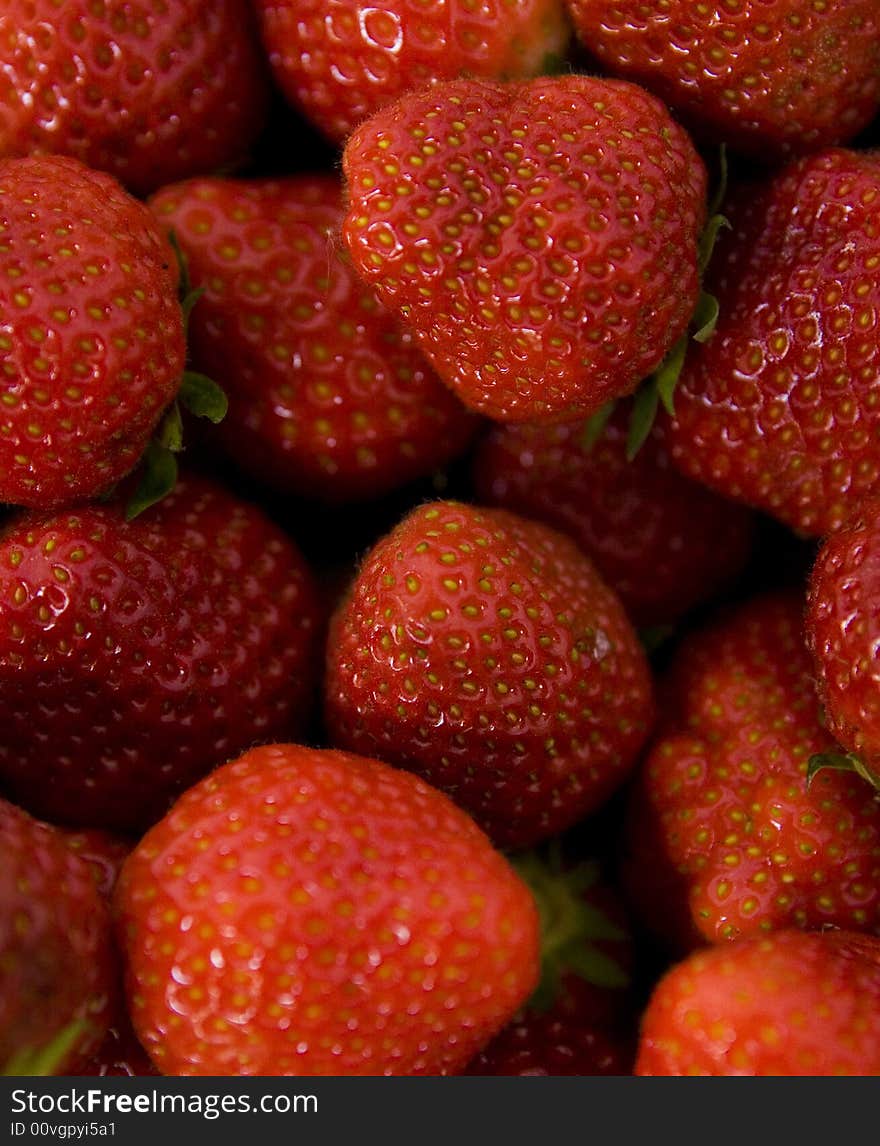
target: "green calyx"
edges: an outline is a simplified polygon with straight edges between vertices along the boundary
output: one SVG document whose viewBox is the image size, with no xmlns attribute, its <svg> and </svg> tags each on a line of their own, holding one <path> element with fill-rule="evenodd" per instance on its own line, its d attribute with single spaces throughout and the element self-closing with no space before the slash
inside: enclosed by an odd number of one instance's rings
<svg viewBox="0 0 880 1146">
<path fill-rule="evenodd" d="M 702 289 L 687 330 L 673 346 L 655 372 L 646 379 L 635 393 L 628 431 L 626 450 L 627 460 L 632 461 L 650 435 L 660 406 L 670 415 L 674 415 L 674 394 L 685 363 L 690 342 L 705 343 L 710 339 L 716 328 L 720 310 L 717 298 Z M 720 151 L 718 185 L 709 206 L 708 221 L 698 242 L 697 261 L 701 282 L 704 278 L 722 229 L 730 227 L 730 222 L 719 211 L 727 192 L 728 173 L 726 149 L 722 144 Z M 612 402 L 604 406 L 587 421 L 582 441 L 585 449 L 591 449 L 600 436 L 616 404 Z"/>
<path fill-rule="evenodd" d="M 64 1066 L 67 1059 L 74 1046 L 81 1041 L 88 1029 L 87 1024 L 81 1020 L 76 1020 L 64 1028 L 45 1046 L 38 1048 L 28 1048 L 16 1052 L 0 1071 L 2 1077 L 48 1077 L 58 1074 Z"/>
<path fill-rule="evenodd" d="M 184 449 L 182 409 L 186 410 L 194 416 L 207 419 L 214 424 L 220 424 L 228 411 L 228 400 L 222 388 L 208 376 L 194 371 L 185 370 L 177 397 L 166 412 L 140 463 L 140 480 L 126 507 L 126 520 L 130 521 L 171 492 L 177 482 L 178 472 L 177 455 Z M 177 259 L 179 274 L 179 291 L 185 336 L 188 336 L 189 321 L 192 311 L 204 292 L 203 288 L 192 289 L 187 260 L 174 232 L 170 230 L 168 238 Z"/>
<path fill-rule="evenodd" d="M 598 941 L 620 941 L 626 939 L 626 933 L 597 907 L 587 901 L 583 894 L 598 882 L 599 870 L 596 863 L 584 863 L 564 872 L 557 853 L 544 858 L 535 851 L 512 858 L 513 866 L 532 892 L 538 907 L 541 929 L 541 980 L 528 1005 L 540 1010 L 547 1010 L 558 997 L 562 976 L 575 975 L 597 986 L 615 989 L 627 987 L 629 975 L 615 960 L 597 945 Z"/>
<path fill-rule="evenodd" d="M 806 778 L 806 787 L 810 788 L 816 775 L 821 771 L 826 770 L 840 771 L 854 773 L 871 785 L 876 792 L 880 793 L 880 775 L 855 755 L 850 753 L 824 753 L 811 756 L 807 765 Z"/>
</svg>

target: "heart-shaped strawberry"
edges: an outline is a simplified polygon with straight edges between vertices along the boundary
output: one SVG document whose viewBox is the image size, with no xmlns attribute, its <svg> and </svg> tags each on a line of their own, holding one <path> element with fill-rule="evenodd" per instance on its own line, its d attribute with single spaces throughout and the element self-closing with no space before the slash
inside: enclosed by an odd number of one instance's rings
<svg viewBox="0 0 880 1146">
<path fill-rule="evenodd" d="M 631 392 L 660 362 L 688 325 L 699 295 L 697 243 L 705 217 L 705 169 L 687 136 L 657 99 L 628 83 L 571 75 L 508 85 L 462 79 L 406 97 L 363 124 L 350 139 L 343 157 L 351 204 L 343 233 L 356 267 L 384 301 L 410 324 L 433 366 L 466 404 L 500 421 L 553 421 L 589 414 L 613 398 Z"/>
</svg>

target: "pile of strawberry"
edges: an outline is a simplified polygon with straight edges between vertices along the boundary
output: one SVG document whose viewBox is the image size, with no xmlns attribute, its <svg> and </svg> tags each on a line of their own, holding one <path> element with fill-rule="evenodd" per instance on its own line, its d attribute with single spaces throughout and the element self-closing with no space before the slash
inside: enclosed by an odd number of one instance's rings
<svg viewBox="0 0 880 1146">
<path fill-rule="evenodd" d="M 0 959 L 0 1073 L 208 1075 L 880 1074 L 880 150 L 880 8 L 876 0 L 730 0 L 720 3 L 571 0 L 9 0 L 0 11 Z"/>
</svg>

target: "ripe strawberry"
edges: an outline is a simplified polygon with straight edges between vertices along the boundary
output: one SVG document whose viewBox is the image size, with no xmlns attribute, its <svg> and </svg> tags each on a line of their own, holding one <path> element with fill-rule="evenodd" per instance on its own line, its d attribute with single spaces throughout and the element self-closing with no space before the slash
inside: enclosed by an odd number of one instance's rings
<svg viewBox="0 0 880 1146">
<path fill-rule="evenodd" d="M 464 0 L 442 0 L 432 5 L 406 0 L 385 0 L 381 3 L 343 0 L 256 0 L 264 42 L 279 86 L 332 140 L 341 141 L 363 120 L 413 88 L 466 75 L 491 79 L 527 77 L 539 73 L 550 60 L 564 53 L 571 33 L 561 0 L 482 0 L 479 6 Z"/>
<path fill-rule="evenodd" d="M 72 1071 L 99 1045 L 112 1015 L 116 971 L 109 912 L 96 887 L 88 864 L 68 850 L 61 833 L 0 799 L 0 1071 L 23 1074 Z"/>
<path fill-rule="evenodd" d="M 417 508 L 371 551 L 331 625 L 325 695 L 327 726 L 334 743 L 418 772 L 472 813 L 499 846 L 523 846 L 558 832 L 599 806 L 625 778 L 644 742 L 653 716 L 650 675 L 642 650 L 618 600 L 571 541 L 547 527 L 499 510 L 480 510 L 454 502 L 438 502 Z"/>
<path fill-rule="evenodd" d="M 240 467 L 280 489 L 337 502 L 375 497 L 443 465 L 465 446 L 476 423 L 431 371 L 409 333 L 404 332 L 338 253 L 336 241 L 343 214 L 340 185 L 332 176 L 297 177 L 277 182 L 200 179 L 161 191 L 151 203 L 162 224 L 173 228 L 187 257 L 193 286 L 205 291 L 190 319 L 190 338 L 194 362 L 225 387 L 232 411 L 216 435 Z"/>
<path fill-rule="evenodd" d="M 770 936 L 744 940 L 730 946 L 701 950 L 671 970 L 657 986 L 642 1021 L 642 1035 L 636 1067 L 637 1075 L 783 1076 L 880 1075 L 880 940 L 849 932 L 809 934 L 782 930 Z"/>
<path fill-rule="evenodd" d="M 132 522 L 125 522 L 121 500 L 52 516 L 22 515 L 7 524 L 0 537 L 0 781 L 17 800 L 40 815 L 59 822 L 126 830 L 144 827 L 164 812 L 170 798 L 200 775 L 251 745 L 302 730 L 314 684 L 313 656 L 318 621 L 314 588 L 299 552 L 258 510 L 206 482 L 187 479 L 159 506 Z"/>
<path fill-rule="evenodd" d="M 827 725 L 837 740 L 873 772 L 880 764 L 880 675 L 877 668 L 880 642 L 880 497 L 866 498 L 850 522 L 824 544 L 814 567 L 808 599 L 806 628 Z"/>
<path fill-rule="evenodd" d="M 851 139 L 871 121 L 880 106 L 880 11 L 875 0 L 837 0 L 832 4 L 801 0 L 735 0 L 724 5 L 699 5 L 686 0 L 664 0 L 663 4 L 646 5 L 639 0 L 567 0 L 578 37 L 607 69 L 644 85 L 665 100 L 713 142 L 721 138 L 763 160 L 790 152 L 806 152 Z"/>
<path fill-rule="evenodd" d="M 876 391 L 880 360 L 877 314 L 880 303 L 880 238 L 876 206 L 880 199 L 880 155 L 833 150 L 795 164 L 759 188 L 744 186 L 726 208 L 733 230 L 722 238 L 711 268 L 721 313 L 714 336 L 694 351 L 677 387 L 670 439 L 672 458 L 683 472 L 726 495 L 769 512 L 801 533 L 819 535 L 840 526 L 859 497 L 880 487 L 880 457 L 875 444 L 880 420 Z"/>
<path fill-rule="evenodd" d="M 495 426 L 481 443 L 475 458 L 474 481 L 480 500 L 523 514 L 566 532 L 595 563 L 603 578 L 619 595 L 632 619 L 644 627 L 672 622 L 700 602 L 711 597 L 735 578 L 745 564 L 752 537 L 752 515 L 684 478 L 671 466 L 657 429 L 630 462 L 626 457 L 630 411 L 621 403 L 596 443 L 589 447 L 585 442 L 586 427 L 582 422 L 551 426 Z"/>
<path fill-rule="evenodd" d="M 657 100 L 628 83 L 571 75 L 511 85 L 457 80 L 407 97 L 363 124 L 348 141 L 343 162 L 351 203 L 343 233 L 355 266 L 390 308 L 407 320 L 437 371 L 468 406 L 501 421 L 562 421 L 591 413 L 609 400 L 632 391 L 687 329 L 698 297 L 697 243 L 705 217 L 705 170 L 690 141 Z"/>
<path fill-rule="evenodd" d="M 177 272 L 174 256 L 148 209 L 130 197 L 108 176 L 88 170 L 73 159 L 49 158 L 0 161 L 0 500 L 43 509 L 102 494 L 136 465 L 163 412 L 180 387 L 185 355 L 183 315 L 177 296 Z"/>
<path fill-rule="evenodd" d="M 146 192 L 166 182 L 241 161 L 262 123 L 268 92 L 247 0 L 97 0 L 7 0 L 0 15 L 0 157 L 52 152 L 73 156 L 91 167 L 107 170 L 136 192 Z"/>
<path fill-rule="evenodd" d="M 141 842 L 123 868 L 116 899 L 128 963 L 129 1000 L 136 1032 L 163 1073 L 178 1075 L 400 1075 L 456 1073 L 504 1023 L 534 987 L 538 968 L 538 920 L 532 895 L 468 817 L 418 778 L 349 754 L 290 745 L 276 745 L 253 750 L 195 785 Z"/>
<path fill-rule="evenodd" d="M 803 603 L 798 594 L 779 594 L 754 599 L 681 644 L 665 692 L 666 725 L 654 744 L 636 784 L 625 875 L 632 901 L 650 928 L 679 949 L 785 927 L 816 929 L 832 926 L 880 934 L 880 807 L 861 778 L 840 772 L 822 771 L 807 785 L 807 765 L 812 754 L 834 751 L 834 742 L 822 726 L 802 630 Z"/>
</svg>

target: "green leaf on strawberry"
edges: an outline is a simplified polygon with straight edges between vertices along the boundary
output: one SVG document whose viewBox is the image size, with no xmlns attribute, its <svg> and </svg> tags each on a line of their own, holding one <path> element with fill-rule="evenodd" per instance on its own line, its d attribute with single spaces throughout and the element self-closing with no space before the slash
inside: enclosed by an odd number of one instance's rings
<svg viewBox="0 0 880 1146">
<path fill-rule="evenodd" d="M 148 446 L 141 463 L 141 473 L 140 480 L 134 494 L 127 505 L 125 516 L 127 521 L 132 521 L 143 512 L 160 501 L 169 494 L 176 484 L 178 475 L 178 466 L 174 449 L 154 439 Z"/>
<path fill-rule="evenodd" d="M 88 1030 L 87 1024 L 81 1020 L 77 1020 L 64 1027 L 47 1045 L 37 1048 L 25 1048 L 16 1053 L 5 1065 L 0 1073 L 1 1077 L 49 1077 L 59 1073 L 73 1048 L 83 1040 Z"/>
<path fill-rule="evenodd" d="M 205 374 L 193 371 L 185 371 L 178 400 L 194 416 L 206 418 L 214 424 L 219 424 L 224 418 L 228 410 L 228 400 L 224 391 L 215 381 Z"/>
<path fill-rule="evenodd" d="M 603 433 L 616 407 L 616 401 L 611 401 L 602 406 L 585 421 L 582 442 L 583 447 L 587 452 L 591 451 Z"/>
<path fill-rule="evenodd" d="M 636 393 L 627 447 L 627 457 L 631 461 L 641 448 L 650 432 L 660 404 L 669 416 L 674 416 L 674 393 L 686 361 L 690 341 L 705 343 L 710 339 L 716 328 L 720 312 L 719 300 L 707 291 L 701 290 L 688 330 L 679 338 L 655 372 L 645 381 Z M 731 228 L 728 219 L 719 211 L 726 195 L 728 175 L 726 149 L 722 144 L 719 160 L 720 171 L 718 184 L 710 202 L 707 222 L 698 243 L 698 265 L 701 281 L 705 278 L 721 230 Z"/>
<path fill-rule="evenodd" d="M 126 519 L 130 521 L 168 495 L 175 486 L 178 476 L 177 454 L 184 450 L 184 431 L 181 406 L 196 417 L 202 417 L 217 425 L 224 419 L 228 410 L 228 401 L 225 392 L 213 379 L 198 371 L 184 370 L 178 395 L 168 408 L 153 438 L 142 457 L 140 481 L 126 509 Z M 204 288 L 192 288 L 187 258 L 180 245 L 174 230 L 169 229 L 167 236 L 178 265 L 179 294 L 185 331 L 187 331 L 192 310 L 204 293 Z"/>
<path fill-rule="evenodd" d="M 853 753 L 822 753 L 811 756 L 808 763 L 806 774 L 806 784 L 809 789 L 817 774 L 824 770 L 850 772 L 859 776 L 880 793 L 880 775 Z"/>
<path fill-rule="evenodd" d="M 630 976 L 613 956 L 598 945 L 601 941 L 620 942 L 627 940 L 627 933 L 585 895 L 599 880 L 599 866 L 592 862 L 582 863 L 566 871 L 563 867 L 559 850 L 551 848 L 545 858 L 535 850 L 513 858 L 513 864 L 521 878 L 528 884 L 538 906 L 541 928 L 541 980 L 529 1004 L 539 1010 L 547 1010 L 558 999 L 562 977 L 571 974 L 597 986 L 619 990 L 629 985 Z"/>
</svg>

